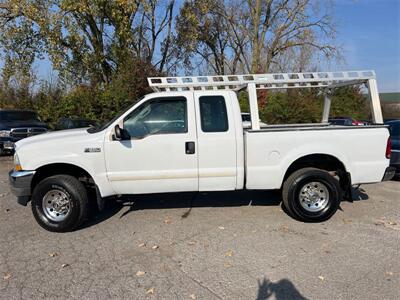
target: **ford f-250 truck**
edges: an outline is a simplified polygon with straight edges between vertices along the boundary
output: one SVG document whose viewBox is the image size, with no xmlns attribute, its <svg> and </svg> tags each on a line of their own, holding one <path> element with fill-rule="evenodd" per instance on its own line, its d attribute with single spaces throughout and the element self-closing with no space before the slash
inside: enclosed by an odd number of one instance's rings
<svg viewBox="0 0 400 300">
<path fill-rule="evenodd" d="M 20 204 L 26 205 L 31 200 L 34 217 L 41 226 L 50 231 L 72 231 L 84 221 L 88 213 L 88 201 L 95 201 L 101 209 L 106 198 L 115 195 L 194 191 L 222 191 L 248 189 L 253 190 L 281 189 L 284 206 L 292 217 L 302 221 L 315 222 L 327 220 L 336 212 L 344 195 L 353 185 L 378 182 L 392 178 L 394 170 L 389 167 L 390 145 L 388 129 L 383 123 L 374 71 L 356 71 L 351 72 L 244 75 L 226 76 L 149 78 L 149 83 L 155 92 L 150 94 L 103 126 L 96 128 L 71 130 L 49 133 L 22 140 L 16 144 L 15 166 L 9 175 L 12 188 Z M 367 126 L 335 126 L 327 123 L 330 105 L 329 91 L 325 99 L 321 124 L 275 125 L 260 126 L 256 89 L 319 88 L 326 91 L 343 85 L 366 83 L 370 93 L 372 113 L 375 125 Z M 236 92 L 241 89 L 248 89 L 252 128 L 243 129 L 241 114 Z"/>
</svg>

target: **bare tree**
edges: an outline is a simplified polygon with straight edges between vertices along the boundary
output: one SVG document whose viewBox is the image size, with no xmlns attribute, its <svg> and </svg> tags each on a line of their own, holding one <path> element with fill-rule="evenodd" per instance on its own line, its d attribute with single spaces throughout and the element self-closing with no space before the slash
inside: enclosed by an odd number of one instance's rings
<svg viewBox="0 0 400 300">
<path fill-rule="evenodd" d="M 182 9 L 178 19 L 182 23 L 182 27 L 194 18 L 205 21 L 192 24 L 191 36 L 186 37 L 191 43 L 191 47 L 184 49 L 192 54 L 202 55 L 208 63 L 212 62 L 215 73 L 231 73 L 241 70 L 252 73 L 265 72 L 281 69 L 304 69 L 306 65 L 311 63 L 313 56 L 323 54 L 327 59 L 335 58 L 338 54 L 334 39 L 335 35 L 335 27 L 331 16 L 330 1 L 306 0 L 239 0 L 215 5 L 209 5 L 204 9 L 205 4 L 214 1 L 190 1 Z M 222 25 L 225 35 L 218 35 L 224 37 L 225 42 L 223 50 L 218 53 L 215 52 L 215 40 L 211 43 L 207 42 L 212 36 L 212 32 L 217 31 Z M 188 14 L 186 7 L 190 7 L 193 15 Z M 223 70 L 220 62 L 223 58 L 224 64 Z M 290 60 L 299 60 L 296 65 Z M 196 9 L 202 13 L 196 13 Z"/>
</svg>

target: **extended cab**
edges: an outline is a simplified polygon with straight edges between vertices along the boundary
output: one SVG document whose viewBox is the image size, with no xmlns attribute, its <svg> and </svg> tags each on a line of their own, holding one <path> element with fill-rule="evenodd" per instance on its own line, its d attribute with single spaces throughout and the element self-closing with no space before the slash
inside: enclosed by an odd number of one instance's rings
<svg viewBox="0 0 400 300">
<path fill-rule="evenodd" d="M 223 76 L 197 77 L 149 78 L 149 84 L 156 92 L 148 95 L 111 121 L 98 128 L 79 129 L 49 133 L 17 142 L 14 169 L 10 173 L 11 186 L 20 203 L 25 205 L 32 199 L 32 211 L 38 223 L 47 230 L 56 231 L 72 230 L 81 224 L 88 214 L 88 201 L 96 201 L 101 208 L 105 198 L 114 195 L 192 191 L 212 191 L 281 189 L 284 204 L 290 215 L 299 220 L 313 222 L 327 220 L 335 213 L 345 193 L 349 191 L 351 185 L 378 182 L 389 179 L 393 176 L 393 169 L 389 168 L 389 131 L 383 124 L 359 127 L 335 126 L 328 123 L 330 100 L 327 95 L 321 124 L 267 125 L 260 129 L 256 92 L 258 88 L 284 88 L 291 84 L 301 87 L 320 87 L 333 88 L 349 82 L 367 83 L 370 89 L 375 123 L 382 123 L 382 116 L 373 71 L 342 72 L 342 77 L 336 78 L 334 73 L 296 74 L 297 78 L 288 74 L 278 74 Z M 241 88 L 248 88 L 251 113 L 251 129 L 244 129 L 236 91 Z"/>
</svg>

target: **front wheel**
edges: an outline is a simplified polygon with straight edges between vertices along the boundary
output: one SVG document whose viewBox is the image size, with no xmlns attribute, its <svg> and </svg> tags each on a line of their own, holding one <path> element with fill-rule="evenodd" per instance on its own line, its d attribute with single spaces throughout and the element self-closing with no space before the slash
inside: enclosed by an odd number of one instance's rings
<svg viewBox="0 0 400 300">
<path fill-rule="evenodd" d="M 327 220 L 336 212 L 339 207 L 342 197 L 342 191 L 340 187 L 339 182 L 336 178 L 332 176 L 326 171 L 314 168 L 304 168 L 295 172 L 288 177 L 283 186 L 282 195 L 283 199 L 283 203 L 289 214 L 296 219 L 307 222 L 319 222 Z"/>
<path fill-rule="evenodd" d="M 88 207 L 88 201 L 87 192 L 84 186 L 77 178 L 67 175 L 55 175 L 45 179 L 38 184 L 34 190 L 32 197 L 32 211 L 36 220 L 44 229 L 55 232 L 64 232 L 73 230 L 79 226 L 86 218 Z"/>
</svg>

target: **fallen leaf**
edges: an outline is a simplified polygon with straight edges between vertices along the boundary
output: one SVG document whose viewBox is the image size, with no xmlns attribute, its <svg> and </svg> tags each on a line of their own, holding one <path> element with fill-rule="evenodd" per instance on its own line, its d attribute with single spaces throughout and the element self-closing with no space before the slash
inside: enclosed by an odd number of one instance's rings
<svg viewBox="0 0 400 300">
<path fill-rule="evenodd" d="M 352 223 L 352 220 L 343 218 L 342 220 L 345 224 L 349 224 Z"/>
<path fill-rule="evenodd" d="M 393 272 L 387 271 L 386 274 L 388 276 L 393 276 Z"/>
<path fill-rule="evenodd" d="M 224 262 L 224 267 L 228 268 L 232 267 L 232 264 L 229 262 Z"/>
<path fill-rule="evenodd" d="M 378 220 L 375 222 L 373 223 L 378 226 L 381 225 L 385 225 L 385 221 L 379 220 Z"/>
<path fill-rule="evenodd" d="M 155 245 L 151 248 L 154 250 L 159 248 L 159 246 Z"/>
<path fill-rule="evenodd" d="M 69 264 L 65 263 L 60 266 L 63 268 L 65 268 L 71 266 Z"/>
<path fill-rule="evenodd" d="M 389 221 L 388 224 L 391 225 L 396 225 L 398 224 L 394 221 Z"/>
<path fill-rule="evenodd" d="M 222 230 L 226 229 L 222 226 L 217 227 L 221 230 Z"/>
<path fill-rule="evenodd" d="M 191 294 L 190 297 L 192 299 L 196 299 L 196 298 L 195 294 Z"/>
<path fill-rule="evenodd" d="M 171 223 L 171 219 L 170 218 L 166 218 L 164 221 L 165 224 L 170 224 Z"/>
<path fill-rule="evenodd" d="M 8 272 L 4 274 L 3 279 L 6 280 L 10 279 L 12 276 L 12 274 Z"/>
<path fill-rule="evenodd" d="M 318 278 L 322 281 L 324 281 L 326 279 L 322 276 L 318 276 Z"/>
<path fill-rule="evenodd" d="M 230 250 L 226 252 L 226 256 L 231 257 L 233 256 L 234 252 L 231 250 Z"/>
<path fill-rule="evenodd" d="M 281 228 L 281 230 L 286 231 L 290 230 L 289 229 L 287 225 L 282 225 Z"/>
<path fill-rule="evenodd" d="M 136 274 L 136 276 L 141 277 L 145 275 L 147 273 L 143 271 L 138 271 Z"/>
<path fill-rule="evenodd" d="M 151 288 L 146 291 L 146 294 L 154 294 L 154 287 Z"/>
<path fill-rule="evenodd" d="M 197 243 L 194 241 L 190 241 L 189 240 L 188 245 L 194 245 Z"/>
<path fill-rule="evenodd" d="M 144 243 L 142 243 L 137 246 L 139 247 L 145 247 L 147 245 Z"/>
<path fill-rule="evenodd" d="M 50 257 L 54 257 L 58 256 L 58 253 L 56 252 L 52 252 L 54 253 L 49 253 L 49 255 Z"/>
</svg>

